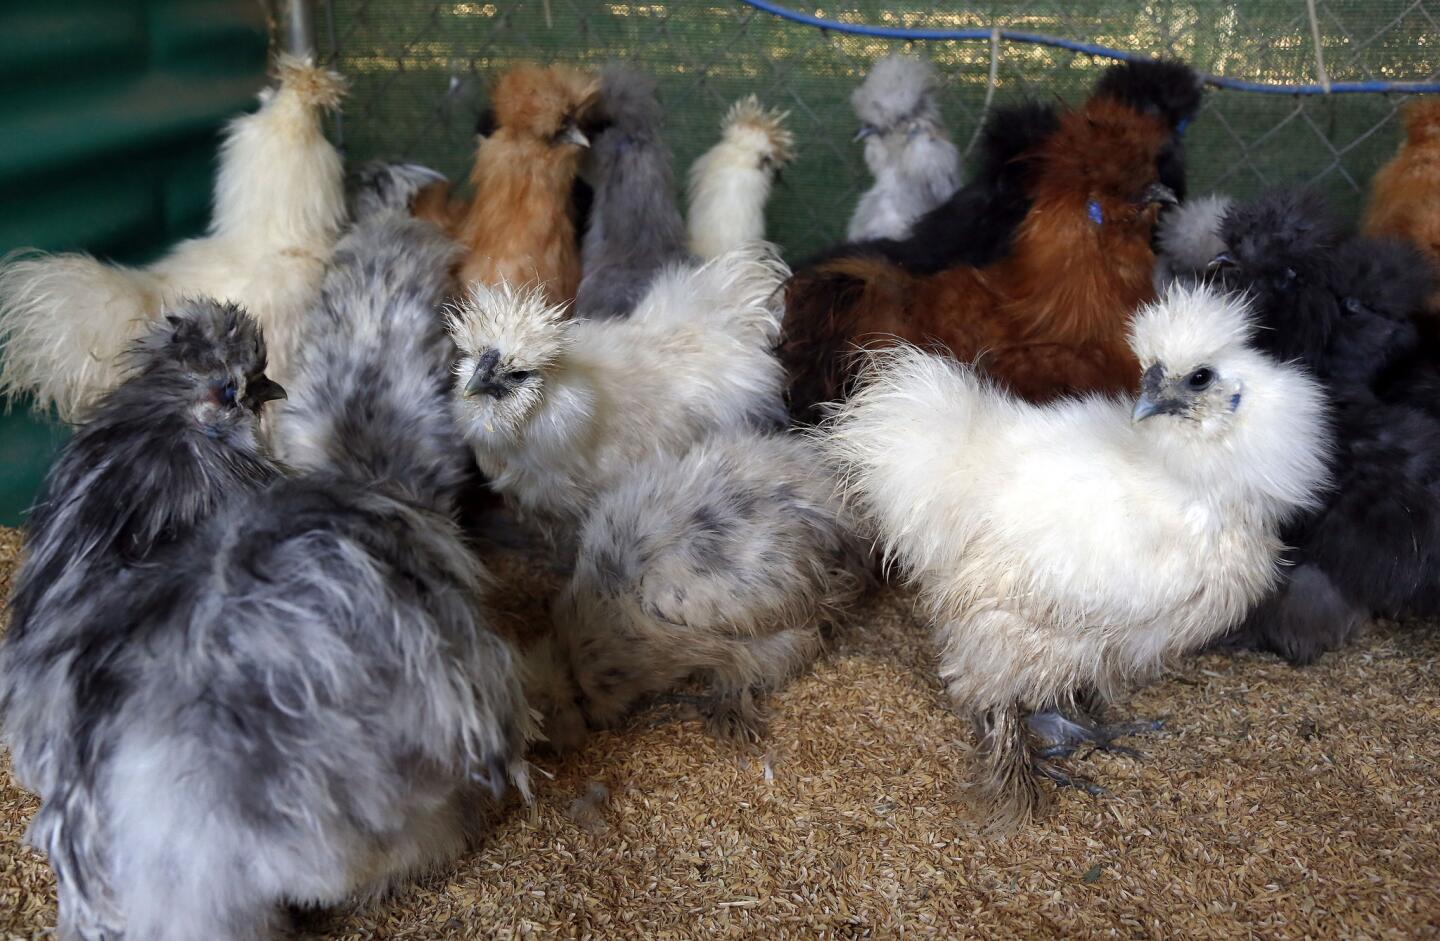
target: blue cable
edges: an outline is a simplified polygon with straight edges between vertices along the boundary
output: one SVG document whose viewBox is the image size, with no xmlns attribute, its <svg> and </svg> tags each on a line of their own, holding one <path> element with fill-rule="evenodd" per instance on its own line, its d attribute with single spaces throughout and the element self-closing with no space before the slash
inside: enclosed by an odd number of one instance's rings
<svg viewBox="0 0 1440 941">
<path fill-rule="evenodd" d="M 766 0 L 738 0 L 748 6 L 783 19 L 827 31 L 897 40 L 990 40 L 990 29 L 922 29 L 851 24 L 805 14 Z M 1200 77 L 1206 84 L 1225 89 L 1265 94 L 1298 95 L 1399 93 L 1408 94 L 1440 93 L 1440 82 L 1386 82 L 1380 81 L 1332 82 L 1328 89 L 1318 84 L 1269 84 L 1206 74 Z M 998 35 L 1004 40 L 1049 46 L 1122 61 L 1149 61 L 1152 57 L 1132 52 L 1062 38 L 1001 29 Z"/>
</svg>

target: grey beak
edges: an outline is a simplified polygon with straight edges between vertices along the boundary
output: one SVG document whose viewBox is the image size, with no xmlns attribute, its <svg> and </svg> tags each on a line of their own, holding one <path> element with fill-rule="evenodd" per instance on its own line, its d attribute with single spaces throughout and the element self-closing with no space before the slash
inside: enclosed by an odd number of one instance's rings
<svg viewBox="0 0 1440 941">
<path fill-rule="evenodd" d="M 1141 202 L 1146 205 L 1155 204 L 1166 206 L 1175 206 L 1179 204 L 1178 198 L 1172 189 L 1162 183 L 1156 182 L 1146 188 L 1141 195 Z"/>
<path fill-rule="evenodd" d="M 860 127 L 853 138 L 853 142 L 858 142 L 863 140 L 878 133 L 878 129 L 871 125 L 865 124 Z"/>
<path fill-rule="evenodd" d="M 1132 423 L 1139 423 L 1161 412 L 1160 406 L 1148 397 L 1142 394 L 1136 401 L 1132 413 Z"/>
<path fill-rule="evenodd" d="M 487 371 L 483 365 L 476 368 L 466 385 L 464 390 L 465 396 L 474 396 L 482 393 L 490 383 L 490 378 Z"/>
<path fill-rule="evenodd" d="M 561 136 L 561 139 L 566 142 L 583 148 L 587 148 L 591 145 L 588 138 L 578 126 L 572 125 L 565 130 Z"/>
<path fill-rule="evenodd" d="M 1234 259 L 1227 253 L 1221 253 L 1214 258 L 1206 267 L 1206 271 L 1212 273 L 1230 269 L 1236 267 Z"/>
</svg>

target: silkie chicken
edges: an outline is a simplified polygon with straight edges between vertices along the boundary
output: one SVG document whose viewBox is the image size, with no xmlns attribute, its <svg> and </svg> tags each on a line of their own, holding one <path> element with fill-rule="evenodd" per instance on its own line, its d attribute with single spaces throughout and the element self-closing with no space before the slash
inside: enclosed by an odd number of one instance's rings
<svg viewBox="0 0 1440 941">
<path fill-rule="evenodd" d="M 961 360 L 978 362 L 987 373 L 1019 396 L 1037 402 L 1088 391 L 1116 392 L 1132 387 L 1139 374 L 1125 338 L 1130 313 L 1153 297 L 1151 240 L 1159 208 L 1175 201 L 1172 192 L 1157 179 L 1157 161 L 1170 135 L 1163 121 L 1109 100 L 1096 99 L 1060 118 L 1060 126 L 1036 154 L 1030 208 L 1006 257 L 984 268 L 958 266 L 928 277 L 917 277 L 878 257 L 839 258 L 798 272 L 786 287 L 787 307 L 780 356 L 788 371 L 790 411 L 798 420 L 812 421 L 820 417 L 822 403 L 843 397 L 853 371 L 855 346 L 899 340 L 942 347 Z"/>
<path fill-rule="evenodd" d="M 1163 215 L 1157 225 L 1154 282 L 1156 292 L 1163 293 L 1172 280 L 1193 286 L 1211 277 L 1211 265 L 1226 249 L 1219 233 L 1225 216 L 1234 203 L 1230 197 L 1221 193 L 1187 200 Z"/>
<path fill-rule="evenodd" d="M 1285 579 L 1225 642 L 1269 650 L 1302 664 L 1349 641 L 1375 615 L 1434 614 L 1440 605 L 1440 428 L 1436 417 L 1434 361 L 1420 341 L 1414 318 L 1432 288 L 1429 270 L 1414 248 L 1397 241 L 1344 237 L 1316 196 L 1282 191 L 1231 209 L 1220 230 L 1226 249 L 1214 266 L 1225 287 L 1253 299 L 1260 340 L 1272 355 L 1301 363 L 1322 381 L 1333 402 L 1335 447 L 1330 466 L 1335 485 L 1318 507 L 1292 522 L 1282 534 L 1287 544 Z"/>
<path fill-rule="evenodd" d="M 687 259 L 685 224 L 676 205 L 671 153 L 661 138 L 662 115 L 653 78 L 616 65 L 602 70 L 599 107 L 606 125 L 594 137 L 589 175 L 595 182 L 594 198 L 582 244 L 582 275 L 575 303 L 575 315 L 585 317 L 624 316 L 635 306 L 651 281 L 666 264 Z"/>
<path fill-rule="evenodd" d="M 694 676 L 710 688 L 700 701 L 717 736 L 756 740 L 765 726 L 760 700 L 814 660 L 822 645 L 822 629 L 836 622 L 867 582 L 863 554 L 841 518 L 832 478 L 815 446 L 797 436 L 731 431 L 708 438 L 684 454 L 659 454 L 635 466 L 623 480 L 596 500 L 581 531 L 574 573 L 553 606 L 555 632 L 534 655 L 546 692 L 532 699 L 545 715 L 546 737 L 560 750 L 578 745 L 589 728 L 612 727 L 647 696 L 669 693 Z"/>
<path fill-rule="evenodd" d="M 481 470 L 512 507 L 546 525 L 555 536 L 571 533 L 580 524 L 591 501 L 652 453 L 681 451 L 708 434 L 726 429 L 774 425 L 783 421 L 780 368 L 772 352 L 778 329 L 775 294 L 788 272 L 770 245 L 759 242 L 699 266 L 673 266 L 661 272 L 628 319 L 567 321 L 564 311 L 531 287 L 471 285 L 469 298 L 451 311 L 450 330 L 460 351 L 455 383 L 458 417 Z"/>
<path fill-rule="evenodd" d="M 701 259 L 712 259 L 735 249 L 766 239 L 765 210 L 775 180 L 783 167 L 794 158 L 794 136 L 783 124 L 789 113 L 763 108 L 755 94 L 734 103 L 721 123 L 721 140 L 693 163 L 689 173 L 687 226 L 691 251 Z"/>
<path fill-rule="evenodd" d="M 532 726 L 513 656 L 476 602 L 488 581 L 449 517 L 463 469 L 443 371 L 450 350 L 436 307 L 454 261 L 454 247 L 425 223 L 383 218 L 346 236 L 307 327 L 293 408 L 286 418 L 301 472 L 258 490 L 237 488 L 205 524 L 154 553 L 119 579 L 90 585 L 82 607 L 34 609 L 20 633 L 37 653 L 8 659 L 9 736 L 27 763 L 34 757 L 53 782 L 30 833 L 58 871 L 62 936 L 88 939 L 256 939 L 272 935 L 283 904 L 335 904 L 458 853 L 472 828 L 480 786 L 495 792 L 525 780 L 522 754 Z M 229 434 L 223 423 L 254 393 L 253 382 L 189 371 L 148 393 L 146 418 L 161 409 L 172 439 L 149 455 L 151 465 L 196 463 L 186 439 L 210 436 L 217 422 L 229 461 L 247 460 L 254 437 Z M 67 502 L 94 488 L 95 470 L 88 468 Z M 63 734 L 36 735 L 69 710 Z"/>
<path fill-rule="evenodd" d="M 581 127 L 600 89 L 596 77 L 561 66 L 545 68 L 525 64 L 511 69 L 498 79 L 492 98 L 497 125 L 493 133 L 479 140 L 470 179 L 475 193 L 451 231 L 467 250 L 459 274 L 462 281 L 495 285 L 503 281 L 539 284 L 552 304 L 573 301 L 581 274 L 576 224 L 570 194 L 589 141 Z"/>
<path fill-rule="evenodd" d="M 379 214 L 395 211 L 414 212 L 418 200 L 423 199 L 425 194 L 447 186 L 449 181 L 444 175 L 424 165 L 372 161 L 362 164 L 346 175 L 347 200 L 351 222 L 360 222 Z"/>
<path fill-rule="evenodd" d="M 1369 202 L 1365 212 L 1363 231 L 1368 235 L 1398 237 L 1411 242 L 1427 256 L 1431 266 L 1440 272 L 1440 102 L 1432 98 L 1421 98 L 1409 104 L 1405 111 L 1406 138 L 1396 156 L 1372 178 Z M 1440 276 L 1428 300 L 1427 309 L 1431 315 L 1440 315 Z"/>
<path fill-rule="evenodd" d="M 39 411 L 55 408 L 62 420 L 75 421 L 124 375 L 123 352 L 170 305 L 184 297 L 206 296 L 243 305 L 265 330 L 271 373 L 283 382 L 289 371 L 299 323 L 317 294 L 331 250 L 347 218 L 341 157 L 323 135 L 322 113 L 338 105 L 344 87 L 339 75 L 283 55 L 278 64 L 279 87 L 262 93 L 260 110 L 231 121 L 221 146 L 210 227 L 207 235 L 181 243 L 146 269 L 109 265 L 84 254 L 19 254 L 0 266 L 0 391 L 12 399 L 28 393 Z"/>
<path fill-rule="evenodd" d="M 918 588 L 940 648 L 940 672 L 957 711 L 973 720 L 981 744 L 982 786 L 1000 823 L 1026 821 L 1042 798 L 1038 777 L 1080 784 L 1052 761 L 1087 739 L 1103 747 L 1134 728 L 1106 728 L 1075 712 L 1082 701 L 1109 702 L 1125 684 L 1154 675 L 1169 659 L 1227 631 L 1275 581 L 1281 523 L 1312 504 L 1325 479 L 1326 436 L 1323 392 L 1300 368 L 1275 362 L 1255 349 L 1244 303 L 1210 291 L 1177 287 L 1135 317 L 1130 342 L 1143 370 L 1139 397 L 1129 400 L 1093 395 L 1038 407 L 1007 395 L 967 365 L 905 345 L 871 352 L 854 397 L 841 406 L 822 434 L 856 510 L 870 520 L 884 553 Z"/>
<path fill-rule="evenodd" d="M 1029 211 L 1037 152 L 1060 125 L 1056 108 L 1045 103 L 1027 102 L 996 109 L 984 123 L 970 180 L 940 205 L 915 220 L 907 238 L 854 241 L 827 249 L 803 266 L 807 268 L 839 257 L 878 256 L 915 275 L 929 275 L 957 265 L 986 266 L 1007 255 L 1016 232 Z M 1182 133 L 1201 104 L 1201 84 L 1196 74 L 1183 63 L 1162 61 L 1117 63 L 1104 71 L 1090 97 L 1114 100 L 1162 120 L 1171 130 L 1158 162 L 1159 181 L 1180 194 L 1185 189 Z"/>
<path fill-rule="evenodd" d="M 850 97 L 861 126 L 856 139 L 864 141 L 864 157 L 875 182 L 859 201 L 846 230 L 850 241 L 885 238 L 905 238 L 917 218 L 948 199 L 961 184 L 960 152 L 948 138 L 937 100 L 938 82 L 934 70 L 925 60 L 892 54 L 875 63 L 861 86 Z"/>
</svg>

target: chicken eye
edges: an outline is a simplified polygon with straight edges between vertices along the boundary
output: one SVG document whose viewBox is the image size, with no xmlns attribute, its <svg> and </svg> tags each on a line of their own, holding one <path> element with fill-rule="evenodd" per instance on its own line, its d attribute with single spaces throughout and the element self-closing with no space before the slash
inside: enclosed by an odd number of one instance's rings
<svg viewBox="0 0 1440 941">
<path fill-rule="evenodd" d="M 1198 391 L 1203 391 L 1213 384 L 1215 377 L 1214 371 L 1206 367 L 1202 367 L 1192 372 L 1187 378 L 1186 383 L 1191 390 Z"/>
<path fill-rule="evenodd" d="M 236 383 L 232 380 L 221 385 L 212 386 L 211 396 L 217 404 L 225 406 L 235 406 L 238 399 L 238 389 Z"/>
<path fill-rule="evenodd" d="M 530 370 L 516 370 L 509 373 L 509 377 L 513 382 L 520 383 L 526 381 L 534 372 Z"/>
</svg>

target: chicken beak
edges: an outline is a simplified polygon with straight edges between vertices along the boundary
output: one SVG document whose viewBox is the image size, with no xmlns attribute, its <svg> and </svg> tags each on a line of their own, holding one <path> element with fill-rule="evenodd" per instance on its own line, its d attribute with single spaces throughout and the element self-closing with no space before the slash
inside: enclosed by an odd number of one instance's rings
<svg viewBox="0 0 1440 941">
<path fill-rule="evenodd" d="M 1232 257 L 1227 253 L 1222 252 L 1213 259 L 1206 267 L 1207 273 L 1215 273 L 1227 271 L 1236 267 L 1236 263 Z"/>
<path fill-rule="evenodd" d="M 465 396 L 469 397 L 485 394 L 497 399 L 503 398 L 510 390 L 504 383 L 495 381 L 495 374 L 500 355 L 497 350 L 492 349 L 484 352 L 464 389 Z"/>
<path fill-rule="evenodd" d="M 871 125 L 864 124 L 857 131 L 852 140 L 856 142 L 862 141 L 869 137 L 878 133 L 878 129 Z"/>
<path fill-rule="evenodd" d="M 481 394 L 489 383 L 489 378 L 484 367 L 477 367 L 468 381 L 464 389 L 465 396 L 473 396 Z"/>
<path fill-rule="evenodd" d="M 1173 415 L 1182 413 L 1186 407 L 1186 403 L 1180 399 L 1172 397 L 1152 398 L 1149 394 L 1143 393 L 1137 399 L 1132 412 L 1132 423 L 1136 424 L 1158 415 Z"/>
<path fill-rule="evenodd" d="M 1163 183 L 1155 182 L 1146 188 L 1141 195 L 1141 202 L 1145 205 L 1158 204 L 1164 206 L 1175 206 L 1180 203 L 1174 191 Z"/>
<path fill-rule="evenodd" d="M 288 397 L 285 389 L 278 383 L 263 375 L 247 383 L 246 390 L 246 397 L 257 407 L 269 401 L 282 400 Z"/>
<path fill-rule="evenodd" d="M 590 142 L 588 138 L 578 126 L 573 125 L 565 129 L 561 137 L 564 142 L 572 144 L 579 147 L 586 148 L 590 147 Z"/>
<path fill-rule="evenodd" d="M 1132 423 L 1139 423 L 1161 412 L 1159 405 L 1145 395 L 1141 395 L 1136 401 L 1132 413 Z"/>
</svg>

